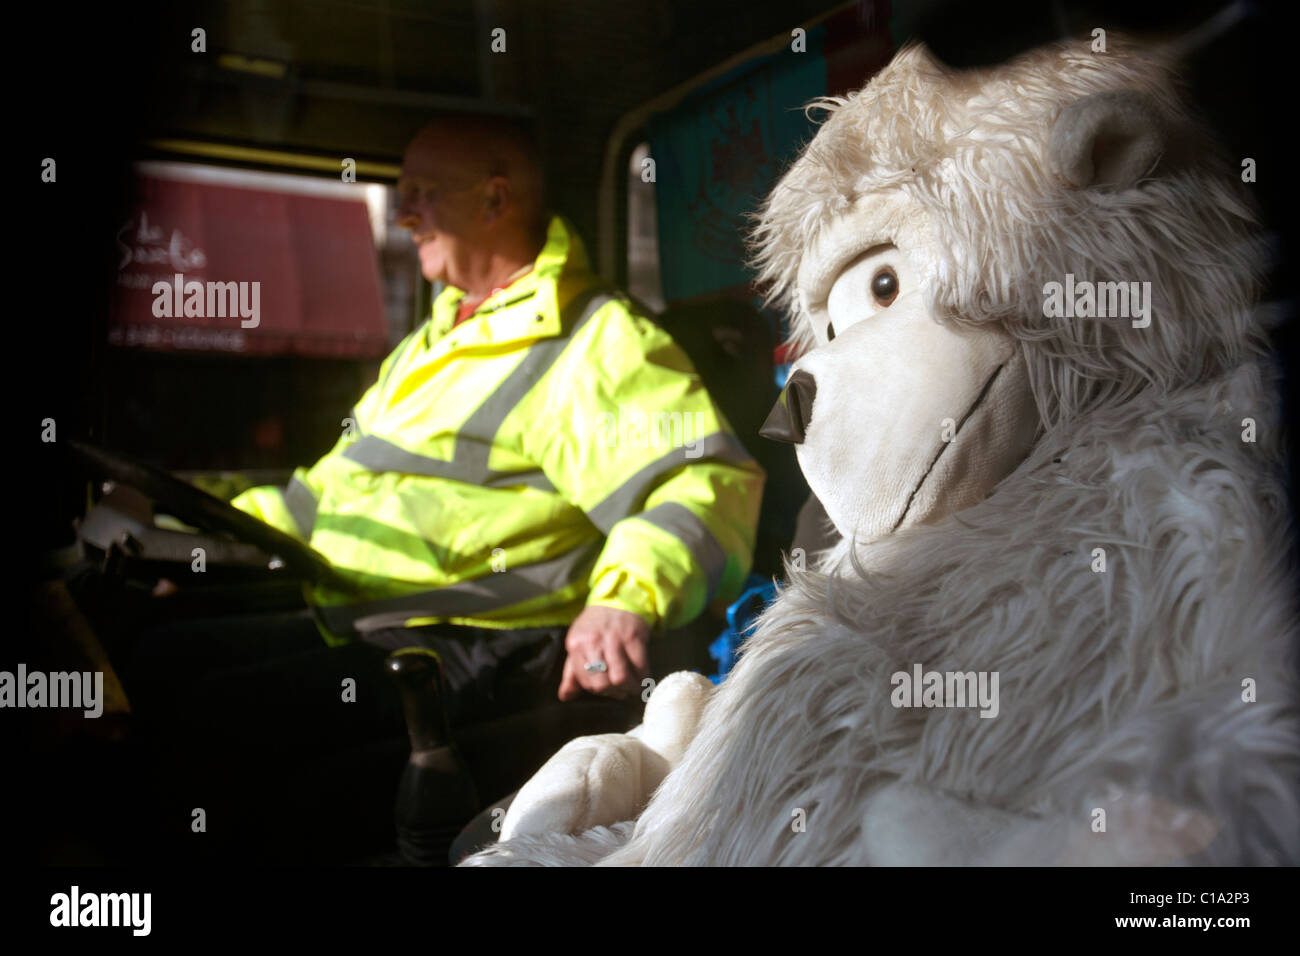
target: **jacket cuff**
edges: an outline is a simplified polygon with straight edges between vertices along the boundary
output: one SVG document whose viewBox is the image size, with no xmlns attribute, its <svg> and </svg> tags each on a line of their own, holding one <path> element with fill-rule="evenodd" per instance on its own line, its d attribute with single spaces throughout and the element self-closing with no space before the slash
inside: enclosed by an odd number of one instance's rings
<svg viewBox="0 0 1300 956">
<path fill-rule="evenodd" d="M 613 568 L 604 572 L 591 586 L 586 605 L 611 607 L 637 614 L 645 621 L 652 630 L 660 623 L 656 612 L 654 594 L 647 586 L 621 569 Z"/>
<path fill-rule="evenodd" d="M 229 503 L 233 507 L 248 514 L 281 531 L 301 539 L 297 526 L 283 499 L 282 490 L 275 486 L 257 486 L 248 489 L 233 498 Z"/>
</svg>

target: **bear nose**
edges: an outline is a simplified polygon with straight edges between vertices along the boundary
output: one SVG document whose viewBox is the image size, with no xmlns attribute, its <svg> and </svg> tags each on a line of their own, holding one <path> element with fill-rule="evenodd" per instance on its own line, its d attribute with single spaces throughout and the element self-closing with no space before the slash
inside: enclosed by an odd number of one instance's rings
<svg viewBox="0 0 1300 956">
<path fill-rule="evenodd" d="M 816 390 L 815 380 L 811 373 L 800 370 L 793 373 L 759 432 L 760 436 L 773 440 L 799 444 L 803 442 L 811 419 Z"/>
</svg>

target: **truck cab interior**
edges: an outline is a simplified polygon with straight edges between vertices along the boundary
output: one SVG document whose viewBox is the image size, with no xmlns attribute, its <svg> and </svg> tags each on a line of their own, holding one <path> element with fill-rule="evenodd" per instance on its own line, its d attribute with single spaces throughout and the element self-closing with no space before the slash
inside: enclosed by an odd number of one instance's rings
<svg viewBox="0 0 1300 956">
<path fill-rule="evenodd" d="M 262 832 L 186 848 L 146 816 L 147 780 L 203 753 L 134 754 L 131 699 L 113 672 L 138 630 L 160 620 L 302 607 L 304 585 L 332 573 L 311 549 L 224 504 L 244 487 L 279 483 L 329 450 L 385 355 L 426 319 L 438 290 L 422 278 L 414 244 L 398 223 L 396 185 L 406 142 L 432 115 L 500 115 L 528 125 L 540 142 L 551 207 L 575 225 L 600 276 L 632 295 L 683 348 L 741 441 L 768 473 L 753 565 L 756 584 L 778 578 L 793 547 L 812 553 L 834 537 L 810 499 L 791 447 L 757 437 L 789 366 L 783 317 L 764 301 L 747 261 L 748 218 L 817 127 L 803 104 L 859 88 L 907 39 L 922 38 L 957 66 L 993 60 L 1051 35 L 1057 26 L 1040 5 L 1007 4 L 1001 30 L 958 4 L 880 0 L 650 0 L 644 3 L 505 0 L 206 0 L 192 4 L 137 3 L 130 12 L 93 10 L 68 28 L 29 8 L 24 37 L 57 55 L 57 80 L 25 91 L 16 119 L 28 131 L 26 160 L 52 161 L 53 178 L 22 185 L 33 306 L 10 318 L 23 427 L 40 422 L 33 479 L 21 499 L 23 597 L 31 624 L 9 643 L 13 656 L 50 670 L 103 671 L 105 715 L 91 722 L 39 710 L 20 713 L 30 780 L 22 830 L 32 857 L 44 863 L 115 864 L 147 861 L 443 865 L 453 836 L 521 784 L 568 738 L 634 726 L 641 702 L 578 701 L 474 726 L 448 727 L 440 705 L 437 662 L 418 654 L 394 655 L 388 665 L 401 690 L 408 732 L 304 772 L 355 780 L 355 800 L 296 813 L 280 806 Z M 273 273 L 283 278 L 256 304 L 228 288 L 229 315 L 186 323 L 181 289 L 161 315 L 154 283 L 188 271 L 219 279 Z M 730 623 L 712 610 L 693 622 L 653 663 L 656 676 L 684 667 L 726 673 L 708 647 Z M 1209 105 L 1234 102 L 1230 83 L 1208 63 L 1200 77 Z M 73 567 L 94 566 L 94 580 L 74 596 L 65 578 Z M 1199 21 L 1218 4 L 1186 4 L 1185 21 Z M 205 573 L 192 574 L 201 548 Z"/>
</svg>

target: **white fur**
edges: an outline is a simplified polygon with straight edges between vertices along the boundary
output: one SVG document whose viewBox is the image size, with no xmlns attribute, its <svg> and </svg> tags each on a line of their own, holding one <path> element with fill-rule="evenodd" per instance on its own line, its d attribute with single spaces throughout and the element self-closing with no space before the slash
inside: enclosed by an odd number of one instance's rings
<svg viewBox="0 0 1300 956">
<path fill-rule="evenodd" d="M 944 521 L 881 540 L 863 558 L 874 571 L 853 574 L 848 544 L 827 555 L 823 572 L 795 574 L 711 703 L 692 748 L 642 815 L 631 851 L 650 863 L 785 864 L 874 862 L 864 850 L 865 799 L 881 782 L 897 780 L 1026 817 L 1024 827 L 1051 816 L 1086 824 L 1093 808 L 1113 806 L 1116 792 L 1150 795 L 1215 821 L 1220 833 L 1201 860 L 1219 863 L 1300 861 L 1300 747 L 1294 689 L 1296 625 L 1286 565 L 1282 489 L 1261 467 L 1262 448 L 1240 442 L 1240 416 L 1265 411 L 1254 369 L 1234 377 L 1189 390 L 1177 401 L 1136 402 L 1089 418 L 1084 442 L 1055 429 L 988 500 Z M 937 670 L 998 670 L 1001 681 L 1001 713 L 988 721 L 971 710 L 894 709 L 888 677 L 916 662 Z M 1019 863 L 1055 862 L 1063 847 L 1029 843 Z M 1258 702 L 1242 703 L 1241 680 L 1258 681 Z M 1107 549 L 1107 572 L 1091 571 L 1091 550 Z M 807 811 L 807 833 L 790 831 L 794 808 Z"/>
<path fill-rule="evenodd" d="M 1235 366 L 1260 343 L 1250 311 L 1260 267 L 1244 241 L 1255 225 L 1230 161 L 1221 159 L 1181 104 L 1172 70 L 1150 51 L 1136 52 L 1122 37 L 1109 36 L 1109 54 L 1092 54 L 1084 40 L 1047 46 L 997 68 L 952 72 L 937 64 L 922 46 L 907 47 L 855 97 L 818 102 L 831 116 L 779 184 L 763 209 L 754 236 L 763 279 L 795 316 L 793 342 L 804 349 L 826 342 L 805 307 L 821 273 L 837 268 L 818 247 L 863 196 L 905 197 L 896 238 L 905 246 L 922 244 L 938 253 L 928 270 L 937 309 L 955 323 L 1000 324 L 1023 342 L 1041 418 L 1049 426 L 1102 402 L 1119 402 L 1149 387 L 1170 392 L 1217 369 Z M 1165 168 L 1133 190 L 1077 189 L 1052 167 L 1048 154 L 1055 119 L 1083 96 L 1118 90 L 1139 90 L 1165 115 L 1168 140 Z M 1090 281 L 1137 279 L 1153 282 L 1153 298 L 1166 319 L 1142 330 L 1114 320 L 1043 321 L 1043 285 L 1068 273 Z M 937 234 L 910 235 L 907 227 L 919 214 Z"/>
<path fill-rule="evenodd" d="M 936 316 L 957 324 L 995 325 L 1014 337 L 1025 363 L 1042 434 L 1025 459 L 982 500 L 951 515 L 874 539 L 840 542 L 809 572 L 795 570 L 744 649 L 740 663 L 709 701 L 685 758 L 663 781 L 620 850 L 627 825 L 574 837 L 548 834 L 496 847 L 475 862 L 757 865 L 940 863 L 1300 863 L 1300 709 L 1297 705 L 1297 609 L 1273 390 L 1254 304 L 1258 267 L 1248 253 L 1254 220 L 1234 186 L 1234 168 L 1207 149 L 1180 105 L 1168 68 L 1112 36 L 1109 55 L 1091 55 L 1083 42 L 1052 46 L 990 70 L 950 74 L 917 47 L 903 51 L 859 96 L 826 102 L 833 115 L 771 196 L 756 233 L 765 277 L 796 315 L 796 342 L 805 348 L 827 346 L 814 320 L 817 290 L 836 269 L 817 264 L 826 234 L 866 194 L 903 195 L 939 233 L 916 243 L 934 250 L 927 285 Z M 1130 189 L 1081 189 L 1053 168 L 1047 151 L 1056 117 L 1083 96 L 1115 90 L 1141 91 L 1163 119 L 1166 152 L 1154 173 Z M 1044 320 L 1041 287 L 1068 272 L 1089 280 L 1150 280 L 1158 308 L 1148 329 L 1110 320 Z M 982 720 L 975 709 L 894 708 L 890 677 L 917 664 L 938 671 L 996 671 L 1001 678 L 999 716 Z M 1245 417 L 1256 421 L 1256 442 L 1241 439 Z M 1093 571 L 1095 548 L 1105 549 L 1106 571 Z M 1247 678 L 1258 686 L 1254 703 L 1242 700 Z M 1093 832 L 1098 810 L 1106 811 L 1107 832 Z"/>
<path fill-rule="evenodd" d="M 461 866 L 568 866 L 597 864 L 626 843 L 633 827 L 632 822 L 623 822 L 609 828 L 597 827 L 578 835 L 555 833 L 540 835 L 522 835 L 487 848 L 462 861 Z"/>
<path fill-rule="evenodd" d="M 701 712 L 714 687 L 707 678 L 695 673 L 681 672 L 666 676 L 655 689 L 647 703 L 642 724 L 628 733 L 585 736 L 569 741 L 519 790 L 502 823 L 500 839 L 507 842 L 521 835 L 553 833 L 577 834 L 598 826 L 607 826 L 635 817 L 668 772 L 678 765 L 695 734 Z"/>
</svg>

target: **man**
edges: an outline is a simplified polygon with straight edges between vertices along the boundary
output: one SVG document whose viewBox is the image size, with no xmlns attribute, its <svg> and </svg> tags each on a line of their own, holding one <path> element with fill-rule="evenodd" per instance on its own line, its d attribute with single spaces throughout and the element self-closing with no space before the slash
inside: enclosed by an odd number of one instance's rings
<svg viewBox="0 0 1300 956">
<path fill-rule="evenodd" d="M 349 852 L 326 840 L 345 820 L 386 826 L 392 791 L 356 782 L 390 780 L 393 769 L 371 745 L 402 733 L 402 704 L 380 665 L 388 651 L 415 645 L 437 651 L 445 666 L 447 715 L 453 727 L 591 693 L 618 697 L 640 693 L 653 629 L 673 629 L 739 592 L 750 566 L 764 475 L 731 432 L 684 355 L 670 337 L 592 275 L 581 243 L 563 218 L 546 216 L 539 165 L 530 139 L 510 125 L 482 118 L 441 119 L 420 131 L 406 151 L 400 183 L 400 221 L 415 237 L 424 277 L 445 284 L 429 318 L 382 363 L 377 381 L 359 400 L 336 447 L 310 468 L 298 468 L 287 488 L 250 488 L 233 505 L 311 543 L 349 584 L 341 593 L 316 588 L 311 611 L 174 621 L 138 639 L 124 680 L 141 728 L 141 756 L 160 776 L 159 809 L 145 814 L 161 848 L 297 862 L 337 859 Z M 202 807 L 212 824 L 200 841 L 188 836 L 193 807 Z"/>
<path fill-rule="evenodd" d="M 512 634 L 567 626 L 558 696 L 566 701 L 586 691 L 622 697 L 640 691 L 652 629 L 685 625 L 711 602 L 726 602 L 739 593 L 751 562 L 763 477 L 710 399 L 683 352 L 629 301 L 599 286 L 578 237 L 561 217 L 547 216 L 540 167 L 532 141 L 506 121 L 464 117 L 440 119 L 422 129 L 406 150 L 399 185 L 399 223 L 413 233 L 425 279 L 445 284 L 429 318 L 388 357 L 335 448 L 310 469 L 298 469 L 288 489 L 255 488 L 235 499 L 234 505 L 307 540 L 356 586 L 348 595 L 317 590 L 318 620 L 330 642 L 356 638 L 390 647 L 440 640 L 453 693 L 476 682 L 477 661 L 499 666 Z"/>
</svg>

